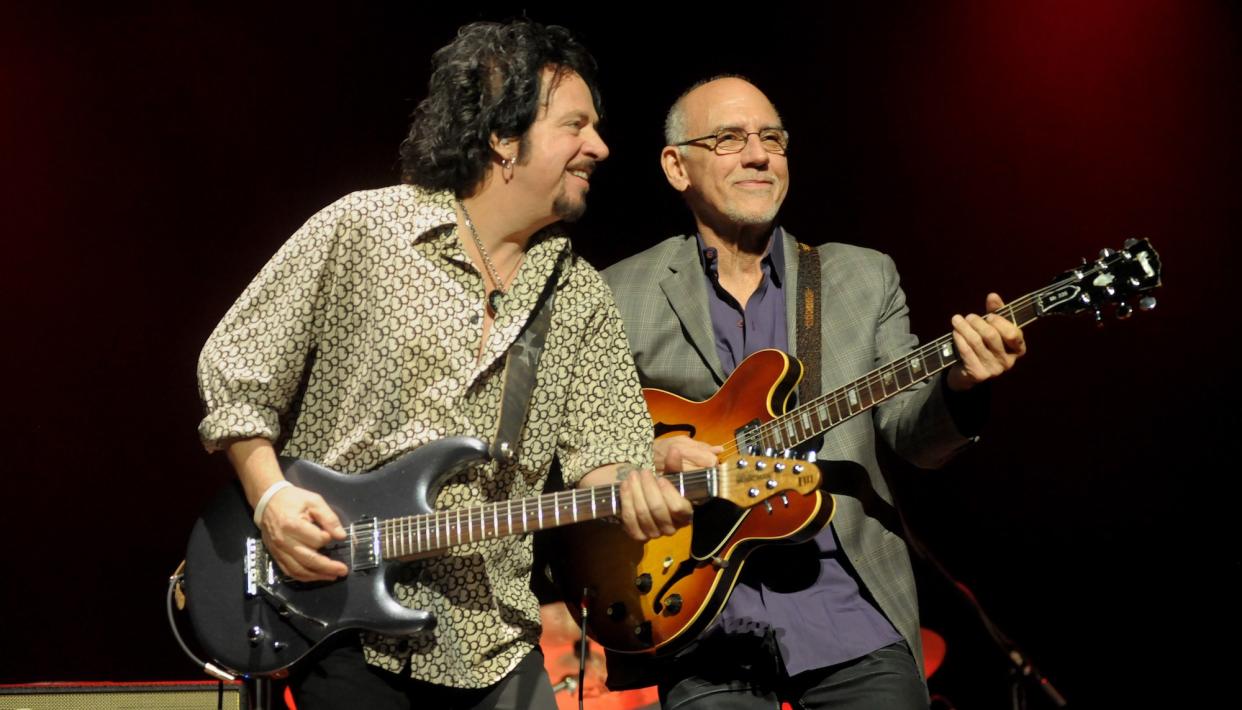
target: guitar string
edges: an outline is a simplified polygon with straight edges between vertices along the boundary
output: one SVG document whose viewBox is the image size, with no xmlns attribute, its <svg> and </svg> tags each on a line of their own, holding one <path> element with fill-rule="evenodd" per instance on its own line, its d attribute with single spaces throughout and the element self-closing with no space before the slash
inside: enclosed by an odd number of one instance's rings
<svg viewBox="0 0 1242 710">
<path fill-rule="evenodd" d="M 947 358 L 940 352 L 953 339 L 951 333 L 924 345 L 905 357 L 876 368 L 848 386 L 820 396 L 790 412 L 758 426 L 760 441 L 775 441 L 777 429 L 785 430 L 784 422 L 793 421 L 794 415 L 818 408 L 828 413 L 829 426 L 820 425 L 820 431 L 825 431 L 877 405 L 959 362 L 955 352 Z M 385 528 L 380 535 L 396 538 L 431 534 L 444 527 L 446 543 L 455 531 L 461 545 L 461 527 L 463 521 L 469 533 L 478 525 L 481 539 L 485 537 L 488 517 L 493 520 L 493 537 L 501 533 L 496 527 L 500 507 L 504 506 L 507 534 L 515 534 L 512 503 L 519 503 L 519 513 L 535 518 L 539 528 L 548 527 L 542 519 L 550 515 L 555 521 L 559 509 L 600 501 L 599 495 L 611 507 L 618 485 L 611 485 L 571 491 L 567 502 L 563 494 L 532 497 L 455 511 L 442 511 L 416 516 L 410 516 L 369 523 Z M 1100 270 L 1098 266 L 1022 297 L 998 309 L 998 313 L 1007 312 L 1010 319 L 1036 304 L 1040 295 L 1082 280 Z M 928 371 L 916 380 L 908 365 L 916 359 L 924 363 L 934 353 L 941 364 L 933 371 Z M 856 411 L 850 411 L 847 393 L 866 388 L 873 401 Z M 683 485 L 706 483 L 715 470 L 705 470 L 681 475 Z M 372 534 L 355 533 L 351 540 L 331 542 L 325 549 L 335 549 L 372 540 Z M 724 446 L 725 457 L 740 452 L 740 445 L 735 441 Z M 1034 310 L 1020 319 L 1020 327 L 1036 320 L 1040 314 Z M 909 384 L 900 385 L 901 369 L 907 370 Z M 898 389 L 889 395 L 886 382 L 898 384 Z M 832 421 L 830 405 L 836 405 L 837 421 Z M 881 396 L 877 400 L 873 387 L 880 385 Z M 522 533 L 530 529 L 529 522 L 524 522 Z M 437 545 L 428 549 L 437 549 L 452 545 Z M 840 417 L 843 404 L 848 414 Z M 575 521 L 582 516 L 570 515 Z"/>
<path fill-rule="evenodd" d="M 838 419 L 834 422 L 829 412 L 829 424 L 824 427 L 822 418 L 817 434 L 828 430 L 951 366 L 959 361 L 955 352 L 947 363 L 937 352 L 953 339 L 951 333 L 927 344 L 904 357 L 875 369 L 850 385 L 831 392 L 757 427 L 761 441 L 778 441 L 777 433 L 785 433 L 785 422 L 793 421 L 796 429 L 796 416 L 821 407 L 828 411 L 825 405 L 836 405 Z M 1011 321 L 1019 310 L 1024 312 L 1019 327 L 1027 325 L 1041 316 L 1037 308 L 1026 312 L 1037 304 L 1040 296 L 1075 283 L 1081 283 L 1101 272 L 1106 272 L 1117 263 L 1119 257 L 1105 264 L 1097 260 L 1087 268 L 1075 271 L 1065 278 L 1017 299 L 997 311 L 1009 311 Z M 886 377 L 895 378 L 916 359 L 923 361 L 934 353 L 941 361 L 941 366 L 917 379 L 911 378 L 910 383 L 889 394 L 884 381 Z M 848 400 L 849 391 L 865 388 L 872 394 L 872 402 L 856 411 L 851 411 Z M 724 453 L 735 453 L 740 450 L 740 443 L 733 441 L 724 445 Z M 874 399 L 874 388 L 878 384 L 883 394 L 879 399 Z M 1149 290 L 1134 284 L 1137 292 Z M 1126 258 L 1133 259 L 1132 255 L 1126 250 Z M 841 410 L 848 413 L 844 416 L 840 415 Z"/>
<path fill-rule="evenodd" d="M 503 520 L 509 535 L 528 531 L 542 516 L 544 522 L 536 527 L 548 527 L 547 522 L 556 519 L 556 510 L 576 505 L 589 505 L 592 496 L 609 508 L 617 486 L 614 484 L 559 493 L 554 501 L 552 494 L 489 504 L 466 509 L 442 511 L 414 516 L 399 517 L 373 523 L 385 529 L 380 535 L 395 540 L 422 536 L 438 538 L 437 531 L 443 530 L 442 545 L 431 544 L 417 551 L 428 551 L 456 545 L 466 541 L 449 542 L 452 537 L 466 537 L 457 533 L 457 528 L 465 527 L 467 532 L 473 532 L 477 526 L 481 538 L 486 537 L 487 521 Z M 711 474 L 710 470 L 685 474 L 688 487 L 696 485 L 700 477 L 705 484 Z M 525 513 L 526 524 L 519 530 L 515 524 L 517 516 Z M 371 534 L 356 535 L 354 541 L 371 541 Z M 491 537 L 497 536 L 499 530 L 493 529 Z M 572 518 L 572 514 L 566 513 L 563 517 Z M 615 514 L 611 512 L 597 518 Z M 578 519 L 583 520 L 580 512 Z"/>
<path fill-rule="evenodd" d="M 450 510 L 367 522 L 362 532 L 354 525 L 354 534 L 345 540 L 333 541 L 321 548 L 326 551 L 337 551 L 361 544 L 370 544 L 373 539 L 373 526 L 379 526 L 381 539 L 423 535 L 434 537 L 437 529 L 442 530 L 445 544 L 433 545 L 416 551 L 428 551 L 456 545 L 462 542 L 446 543 L 450 537 L 458 536 L 456 529 L 459 525 L 472 532 L 477 526 L 481 534 L 486 532 L 488 521 L 500 520 L 507 525 L 507 534 L 519 534 L 532 528 L 531 522 L 538 521 L 542 511 L 543 523 L 540 527 L 549 527 L 548 522 L 555 519 L 557 510 L 576 505 L 588 507 L 593 496 L 599 508 L 601 503 L 609 508 L 620 485 L 611 484 L 562 492 L 555 496 L 548 494 L 509 501 L 492 503 L 465 509 Z M 666 478 L 681 478 L 686 488 L 708 486 L 717 469 L 702 470 L 670 475 Z M 528 522 L 521 530 L 516 528 L 514 522 L 525 511 Z M 573 521 L 572 513 L 564 513 L 561 517 Z M 595 518 L 614 515 L 610 512 Z M 583 520 L 581 511 L 577 520 Z M 498 533 L 493 530 L 492 538 Z"/>
<path fill-rule="evenodd" d="M 797 429 L 796 417 L 817 409 L 828 411 L 828 406 L 835 406 L 838 417 L 834 422 L 830 411 L 828 416 L 829 424 L 823 427 L 823 418 L 816 434 L 826 431 L 927 379 L 958 362 L 955 352 L 947 363 L 939 353 L 946 344 L 952 341 L 952 333 L 923 345 L 908 355 L 879 367 L 875 369 L 846 386 L 820 396 L 788 413 L 775 418 L 756 427 L 757 439 L 762 442 L 779 442 L 778 434 L 785 434 L 785 423 L 792 421 Z M 910 383 L 889 394 L 885 391 L 884 378 L 895 381 L 901 370 L 908 369 L 910 363 L 917 359 L 925 363 L 930 355 L 937 355 L 943 365 L 919 378 L 910 377 Z M 1028 294 L 1002 307 L 998 312 L 1008 311 L 1011 319 L 1018 310 L 1024 310 L 1036 304 L 1040 295 L 1080 280 L 1075 276 L 1053 284 L 1039 291 Z M 864 389 L 871 391 L 873 402 L 853 412 L 849 405 L 849 392 Z M 734 440 L 723 444 L 725 456 L 735 455 L 741 451 L 741 444 Z M 877 384 L 885 394 L 882 398 L 874 399 L 874 388 Z M 1037 318 L 1038 314 L 1033 314 L 1030 318 L 1019 325 L 1027 325 Z M 1084 277 L 1094 273 L 1094 269 L 1084 273 Z M 842 411 L 849 413 L 841 416 Z"/>
</svg>

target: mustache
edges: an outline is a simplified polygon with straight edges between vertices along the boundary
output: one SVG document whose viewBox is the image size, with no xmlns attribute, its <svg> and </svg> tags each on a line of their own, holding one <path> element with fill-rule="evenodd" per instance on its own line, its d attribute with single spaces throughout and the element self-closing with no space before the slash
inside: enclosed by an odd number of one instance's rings
<svg viewBox="0 0 1242 710">
<path fill-rule="evenodd" d="M 758 181 L 775 184 L 777 181 L 776 177 L 770 173 L 762 172 L 749 172 L 734 176 L 731 180 L 732 184 L 745 181 Z"/>
</svg>

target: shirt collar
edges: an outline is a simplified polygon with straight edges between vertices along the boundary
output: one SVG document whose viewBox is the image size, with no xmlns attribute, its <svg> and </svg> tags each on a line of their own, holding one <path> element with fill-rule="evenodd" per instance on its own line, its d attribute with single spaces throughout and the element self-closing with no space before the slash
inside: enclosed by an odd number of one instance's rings
<svg viewBox="0 0 1242 710">
<path fill-rule="evenodd" d="M 454 194 L 450 191 L 431 191 L 415 185 L 408 185 L 412 198 L 412 202 L 415 206 L 412 217 L 414 241 L 419 242 L 434 238 L 442 227 L 456 226 L 457 221 Z"/>
<path fill-rule="evenodd" d="M 770 235 L 766 251 L 760 262 L 762 268 L 777 288 L 781 288 L 784 272 L 783 229 L 777 224 Z M 717 249 L 707 246 L 701 234 L 696 232 L 695 236 L 698 242 L 700 262 L 705 274 L 712 278 L 717 277 Z"/>
<path fill-rule="evenodd" d="M 458 227 L 455 200 L 453 191 L 433 191 L 414 185 L 408 185 L 414 206 L 412 220 L 414 243 L 424 242 L 451 235 L 454 227 Z M 533 234 L 526 248 L 528 258 L 547 254 L 556 256 L 571 247 L 560 223 L 555 223 Z M 462 261 L 468 261 L 463 248 L 451 255 Z"/>
</svg>

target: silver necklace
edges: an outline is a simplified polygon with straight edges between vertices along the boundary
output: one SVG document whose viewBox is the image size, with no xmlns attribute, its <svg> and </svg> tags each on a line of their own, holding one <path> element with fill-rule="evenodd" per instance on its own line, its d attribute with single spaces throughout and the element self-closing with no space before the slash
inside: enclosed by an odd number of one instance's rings
<svg viewBox="0 0 1242 710">
<path fill-rule="evenodd" d="M 457 204 L 460 208 L 473 241 L 483 260 L 486 268 L 492 279 L 494 287 L 486 296 L 487 302 L 494 314 L 499 312 L 499 304 L 501 299 L 505 294 L 500 277 L 474 226 L 468 210 L 462 201 L 456 200 Z"/>
</svg>

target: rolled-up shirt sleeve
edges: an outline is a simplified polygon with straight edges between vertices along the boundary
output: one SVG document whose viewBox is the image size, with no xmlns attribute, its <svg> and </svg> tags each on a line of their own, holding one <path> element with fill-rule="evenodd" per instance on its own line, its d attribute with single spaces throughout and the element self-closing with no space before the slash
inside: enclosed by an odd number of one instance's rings
<svg viewBox="0 0 1242 710">
<path fill-rule="evenodd" d="M 322 325 L 324 296 L 333 286 L 333 252 L 338 238 L 339 202 L 315 214 L 280 249 L 260 271 L 212 332 L 199 356 L 197 371 L 200 396 L 207 411 L 198 428 L 200 439 L 209 452 L 222 449 L 232 440 L 255 437 L 276 441 L 282 436 L 282 423 L 292 408 L 316 342 L 316 334 Z"/>
<path fill-rule="evenodd" d="M 614 463 L 628 463 L 651 469 L 652 422 L 643 398 L 635 366 L 615 303 L 599 276 L 592 273 L 595 282 L 592 294 L 597 306 L 590 317 L 573 366 L 563 428 L 559 438 L 558 451 L 565 483 L 572 487 L 587 473 L 596 468 Z"/>
</svg>

